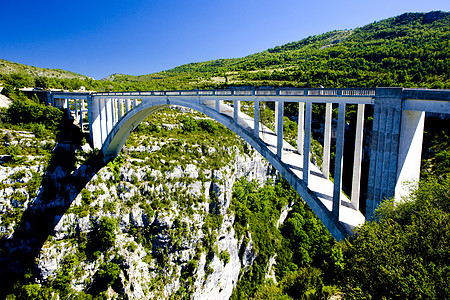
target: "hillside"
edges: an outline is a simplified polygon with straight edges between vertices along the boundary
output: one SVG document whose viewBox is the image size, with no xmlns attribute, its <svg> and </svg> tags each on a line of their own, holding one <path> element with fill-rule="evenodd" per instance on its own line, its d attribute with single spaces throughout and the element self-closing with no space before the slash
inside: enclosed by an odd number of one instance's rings
<svg viewBox="0 0 450 300">
<path fill-rule="evenodd" d="M 82 75 L 72 72 L 59 69 L 52 69 L 36 67 L 8 61 L 0 58 L 0 74 L 19 74 L 28 75 L 33 78 L 38 77 L 53 77 L 63 79 L 70 79 L 74 78 L 83 79 L 89 79 L 90 77 Z"/>
<path fill-rule="evenodd" d="M 147 75 L 135 76 L 116 74 L 108 79 L 118 83 L 129 83 L 138 86 L 146 83 L 150 86 L 163 86 L 167 88 L 198 88 L 229 85 L 254 85 L 316 87 L 322 85 L 327 87 L 388 86 L 450 88 L 450 12 L 431 12 L 429 13 L 407 13 L 351 30 L 337 30 L 280 46 L 242 58 L 234 59 L 221 59 L 183 65 L 170 70 Z"/>
</svg>

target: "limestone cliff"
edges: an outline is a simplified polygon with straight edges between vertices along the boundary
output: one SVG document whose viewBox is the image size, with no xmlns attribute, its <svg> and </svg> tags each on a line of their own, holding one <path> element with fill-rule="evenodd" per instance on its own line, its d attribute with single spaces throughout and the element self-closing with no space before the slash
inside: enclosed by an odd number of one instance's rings
<svg viewBox="0 0 450 300">
<path fill-rule="evenodd" d="M 238 239 L 233 228 L 234 214 L 229 208 L 232 196 L 232 188 L 235 181 L 241 177 L 263 183 L 274 176 L 270 166 L 259 154 L 233 135 L 228 133 L 211 141 L 204 140 L 206 135 L 184 132 L 180 137 L 180 111 L 169 110 L 159 114 L 172 122 L 174 126 L 143 123 L 124 148 L 121 156 L 98 170 L 93 176 L 82 159 L 90 156 L 88 147 L 80 148 L 75 151 L 78 158 L 77 168 L 69 172 L 64 168 L 56 166 L 49 170 L 42 161 L 28 167 L 1 167 L 0 175 L 5 186 L 0 193 L 0 203 L 3 216 L 0 228 L 4 240 L 12 239 L 18 224 L 15 220 L 6 222 L 4 216 L 13 208 L 22 212 L 28 209 L 45 211 L 55 207 L 69 207 L 64 213 L 56 216 L 54 230 L 42 247 L 36 260 L 35 282 L 44 286 L 49 282 L 64 281 L 73 292 L 94 294 L 107 287 L 106 295 L 110 298 L 148 299 L 153 298 L 164 299 L 176 295 L 199 299 L 229 299 L 241 273 L 252 264 L 256 256 L 253 250 L 251 235 Z M 39 188 L 36 193 L 27 192 L 26 188 L 15 183 L 25 183 L 35 176 L 43 176 L 44 172 L 46 180 L 51 180 L 56 196 L 49 202 L 48 186 Z M 149 129 L 165 134 L 166 138 L 159 138 L 147 133 Z M 91 178 L 81 190 L 79 178 Z M 220 136 L 225 129 L 213 126 L 213 130 Z M 109 282 L 105 283 L 108 274 L 116 274 Z M 74 200 L 67 204 L 67 199 Z"/>
</svg>

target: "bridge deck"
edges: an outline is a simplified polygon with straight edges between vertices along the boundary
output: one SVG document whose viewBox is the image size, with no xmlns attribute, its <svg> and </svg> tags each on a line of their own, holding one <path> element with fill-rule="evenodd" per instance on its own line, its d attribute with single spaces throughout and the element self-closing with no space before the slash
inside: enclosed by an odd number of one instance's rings
<svg viewBox="0 0 450 300">
<path fill-rule="evenodd" d="M 309 169 L 310 171 L 308 187 L 331 212 L 332 206 L 333 192 L 334 186 L 332 182 L 324 177 L 321 170 L 310 161 Z M 349 199 L 345 194 L 341 192 L 341 206 L 339 212 L 339 221 L 348 228 L 353 228 L 364 223 L 365 217 L 360 211 L 353 208 Z M 282 162 L 288 166 L 298 178 L 298 180 L 302 180 L 303 176 L 303 156 L 298 153 L 296 149 L 285 141 L 283 143 Z M 277 136 L 272 130 L 260 123 L 259 137 L 276 156 L 277 153 Z M 238 124 L 252 132 L 254 127 L 254 119 L 243 112 L 238 112 Z M 220 113 L 232 118 L 234 112 L 233 108 L 225 104 L 220 104 Z M 214 109 L 213 105 L 211 104 L 206 105 Z"/>
</svg>

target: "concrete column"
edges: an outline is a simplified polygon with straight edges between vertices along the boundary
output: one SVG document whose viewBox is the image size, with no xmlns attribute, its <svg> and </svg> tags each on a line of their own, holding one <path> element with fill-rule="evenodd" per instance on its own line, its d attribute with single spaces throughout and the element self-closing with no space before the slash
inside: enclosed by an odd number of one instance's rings
<svg viewBox="0 0 450 300">
<path fill-rule="evenodd" d="M 100 99 L 96 98 L 92 96 L 88 96 L 88 116 L 89 120 L 90 136 L 91 144 L 94 149 L 100 149 L 102 144 L 101 129 L 101 116 Z"/>
<path fill-rule="evenodd" d="M 79 119 L 78 118 L 78 103 L 79 99 L 74 99 L 74 103 L 75 107 L 74 106 L 75 110 L 75 120 Z"/>
<path fill-rule="evenodd" d="M 116 99 L 112 98 L 111 101 L 111 105 L 112 115 L 114 119 L 118 119 L 120 117 L 119 114 L 119 110 L 118 99 Z"/>
<path fill-rule="evenodd" d="M 259 140 L 259 117 L 260 105 L 259 100 L 255 100 L 254 103 L 254 134 Z"/>
<path fill-rule="evenodd" d="M 46 105 L 48 106 L 50 105 L 54 107 L 53 96 L 52 98 L 51 92 L 47 92 L 46 94 L 47 98 Z"/>
<path fill-rule="evenodd" d="M 123 114 L 123 112 L 122 99 L 115 99 L 115 100 L 117 103 L 117 119 L 120 120 L 122 118 Z"/>
<path fill-rule="evenodd" d="M 324 148 L 323 153 L 322 172 L 325 178 L 329 180 L 330 168 L 331 139 L 332 117 L 332 103 L 326 103 L 325 119 L 324 134 Z"/>
<path fill-rule="evenodd" d="M 342 186 L 342 171 L 343 155 L 344 145 L 345 123 L 345 103 L 339 103 L 338 120 L 336 138 L 336 153 L 335 160 L 334 181 L 332 213 L 339 219 L 340 197 Z"/>
<path fill-rule="evenodd" d="M 240 101 L 238 100 L 234 100 L 234 118 L 235 122 L 238 122 L 238 114 L 240 111 Z"/>
<path fill-rule="evenodd" d="M 221 100 L 215 100 L 215 110 L 218 112 L 220 112 L 220 102 L 219 101 Z"/>
<path fill-rule="evenodd" d="M 135 99 L 137 98 L 133 99 L 133 107 L 134 109 L 137 105 L 137 99 Z"/>
<path fill-rule="evenodd" d="M 278 131 L 278 107 L 277 102 L 274 102 L 275 109 L 275 113 L 274 118 L 275 116 L 274 128 L 274 132 L 277 133 Z"/>
<path fill-rule="evenodd" d="M 408 194 L 408 190 L 404 184 L 405 181 L 409 181 L 414 184 L 417 184 L 420 176 L 420 172 L 423 136 L 424 129 L 425 111 L 403 111 L 400 134 L 399 153 L 398 157 L 397 174 L 397 183 L 395 189 L 395 198 L 399 199 Z"/>
<path fill-rule="evenodd" d="M 356 132 L 355 136 L 354 157 L 352 179 L 351 204 L 357 210 L 359 210 L 360 184 L 361 174 L 362 153 L 363 141 L 364 120 L 364 116 L 365 104 L 358 104 L 357 117 Z"/>
<path fill-rule="evenodd" d="M 112 98 L 110 99 L 111 105 L 111 112 L 110 117 L 111 115 L 110 122 L 110 129 L 108 131 L 108 135 L 110 131 L 111 131 L 115 124 L 116 120 L 120 119 L 119 118 L 116 114 L 117 106 L 117 99 Z"/>
<path fill-rule="evenodd" d="M 71 118 L 70 105 L 69 99 L 66 98 L 66 100 L 65 98 L 66 102 L 67 114 L 69 120 Z"/>
<path fill-rule="evenodd" d="M 131 101 L 128 97 L 128 99 L 126 99 L 126 112 L 128 113 L 129 110 L 130 112 L 131 108 Z"/>
<path fill-rule="evenodd" d="M 80 125 L 81 131 L 83 131 L 83 99 L 78 100 L 80 101 L 79 113 L 80 117 L 80 123 L 79 121 Z"/>
<path fill-rule="evenodd" d="M 99 103 L 101 110 L 100 114 L 101 120 L 101 138 L 100 149 L 106 139 L 108 133 L 107 126 L 107 99 L 105 98 L 101 98 Z"/>
<path fill-rule="evenodd" d="M 297 145 L 297 150 L 301 156 L 302 154 L 303 156 L 303 152 L 304 132 L 304 123 L 305 107 L 304 102 L 299 102 L 298 124 L 298 128 Z"/>
<path fill-rule="evenodd" d="M 103 116 L 105 117 L 105 125 L 104 129 L 105 129 L 102 133 L 102 139 L 103 137 L 102 145 L 104 141 L 109 132 L 110 128 L 109 124 L 111 117 L 111 110 L 112 112 L 111 105 L 111 99 L 105 99 L 105 112 Z"/>
<path fill-rule="evenodd" d="M 310 151 L 311 143 L 311 130 L 312 108 L 312 103 L 310 102 L 306 102 L 305 121 L 305 134 L 304 141 L 303 162 L 303 180 L 308 186 L 309 174 Z"/>
<path fill-rule="evenodd" d="M 370 157 L 368 187 L 366 205 L 366 220 L 371 220 L 374 215 L 375 210 L 383 199 L 394 197 L 397 175 L 399 140 L 402 112 L 402 98 L 403 88 L 377 88 L 374 104 L 372 138 L 370 148 Z"/>
<path fill-rule="evenodd" d="M 280 101 L 279 101 L 275 104 L 278 108 L 278 113 L 277 134 L 277 155 L 280 159 L 282 158 L 283 142 L 283 127 L 284 107 L 284 102 Z"/>
</svg>

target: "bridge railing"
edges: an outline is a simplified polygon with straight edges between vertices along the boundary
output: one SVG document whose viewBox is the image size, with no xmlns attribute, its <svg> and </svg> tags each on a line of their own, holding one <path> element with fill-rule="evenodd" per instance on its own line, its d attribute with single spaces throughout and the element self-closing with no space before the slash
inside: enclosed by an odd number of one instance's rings
<svg viewBox="0 0 450 300">
<path fill-rule="evenodd" d="M 93 96 L 124 96 L 128 97 L 143 96 L 195 96 L 199 97 L 204 96 L 234 96 L 238 97 L 247 96 L 284 96 L 288 97 L 311 96 L 338 97 L 371 97 L 375 96 L 375 89 L 348 88 L 344 89 L 325 89 L 321 88 L 315 89 L 308 88 L 300 89 L 296 88 L 258 89 L 254 88 L 250 89 L 240 89 L 235 89 L 203 90 L 198 90 L 162 91 L 149 91 L 127 92 L 116 92 L 94 93 Z"/>
</svg>

